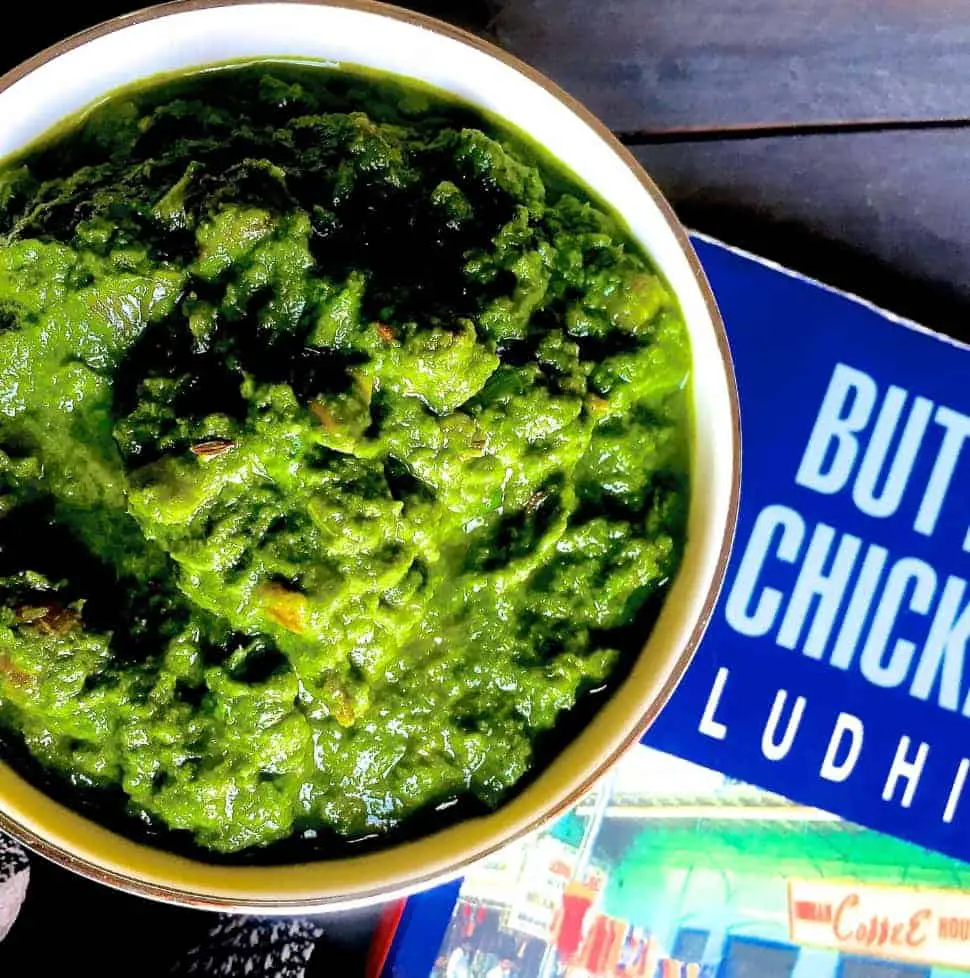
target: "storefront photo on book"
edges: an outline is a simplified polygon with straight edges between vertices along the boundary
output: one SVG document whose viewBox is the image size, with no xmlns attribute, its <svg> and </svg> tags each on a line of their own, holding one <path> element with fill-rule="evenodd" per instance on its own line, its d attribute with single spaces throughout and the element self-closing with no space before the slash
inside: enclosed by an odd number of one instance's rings
<svg viewBox="0 0 970 978">
<path fill-rule="evenodd" d="M 503 850 L 469 872 L 444 913 L 433 894 L 412 898 L 412 927 L 401 929 L 384 974 L 418 976 L 412 965 L 405 971 L 394 967 L 408 955 L 407 941 L 423 944 L 435 928 L 434 913 L 443 914 L 444 937 L 436 952 L 428 948 L 425 974 L 434 978 L 803 978 L 943 978 L 970 973 L 970 865 L 864 828 L 640 745 L 573 811 L 536 837 Z"/>
</svg>

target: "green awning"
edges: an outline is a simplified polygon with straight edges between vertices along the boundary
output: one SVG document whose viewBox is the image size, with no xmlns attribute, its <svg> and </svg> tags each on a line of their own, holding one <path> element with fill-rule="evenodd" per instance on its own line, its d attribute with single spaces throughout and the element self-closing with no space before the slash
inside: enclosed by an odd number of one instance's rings
<svg viewBox="0 0 970 978">
<path fill-rule="evenodd" d="M 970 889 L 970 865 L 844 822 L 758 821 L 719 822 L 715 819 L 694 820 L 690 822 L 652 821 L 635 837 L 617 868 L 632 873 L 645 869 L 670 869 L 708 868 L 730 873 L 834 879 L 854 879 L 873 883 Z"/>
</svg>

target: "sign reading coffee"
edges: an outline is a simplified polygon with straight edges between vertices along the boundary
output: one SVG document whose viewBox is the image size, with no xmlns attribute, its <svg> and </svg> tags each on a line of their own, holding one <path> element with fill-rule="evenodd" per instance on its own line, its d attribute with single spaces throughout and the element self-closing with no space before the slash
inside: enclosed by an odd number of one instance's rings
<svg viewBox="0 0 970 978">
<path fill-rule="evenodd" d="M 790 937 L 795 944 L 820 946 L 848 953 L 928 965 L 932 964 L 959 967 L 970 967 L 970 894 L 954 890 L 909 889 L 809 880 L 789 880 L 788 905 Z"/>
</svg>

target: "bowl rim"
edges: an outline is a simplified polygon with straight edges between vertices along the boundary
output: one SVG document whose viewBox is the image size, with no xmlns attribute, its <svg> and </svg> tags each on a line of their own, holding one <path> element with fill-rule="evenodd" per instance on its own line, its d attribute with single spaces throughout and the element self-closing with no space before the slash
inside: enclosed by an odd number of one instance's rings
<svg viewBox="0 0 970 978">
<path fill-rule="evenodd" d="M 553 804 L 538 809 L 529 821 L 510 833 L 468 851 L 446 869 L 413 875 L 399 888 L 375 887 L 350 896 L 324 895 L 314 899 L 276 898 L 247 899 L 192 891 L 176 885 L 166 885 L 110 869 L 42 836 L 0 808 L 0 828 L 36 853 L 88 879 L 128 893 L 171 904 L 225 912 L 293 914 L 347 910 L 403 896 L 462 874 L 468 867 L 531 834 L 565 813 L 645 734 L 678 686 L 704 636 L 722 587 L 733 544 L 740 503 L 741 455 L 740 407 L 733 361 L 723 321 L 708 280 L 685 230 L 666 198 L 631 152 L 596 115 L 539 70 L 485 38 L 434 17 L 378 0 L 170 0 L 99 22 L 50 45 L 0 76 L 0 94 L 49 62 L 96 39 L 136 25 L 186 12 L 277 3 L 350 9 L 381 16 L 461 42 L 501 62 L 546 91 L 582 120 L 624 164 L 653 202 L 688 263 L 692 276 L 706 307 L 725 374 L 732 435 L 730 481 L 725 522 L 713 572 L 700 611 L 685 643 L 671 657 L 662 684 L 617 748 L 600 758 L 581 783 Z"/>
</svg>

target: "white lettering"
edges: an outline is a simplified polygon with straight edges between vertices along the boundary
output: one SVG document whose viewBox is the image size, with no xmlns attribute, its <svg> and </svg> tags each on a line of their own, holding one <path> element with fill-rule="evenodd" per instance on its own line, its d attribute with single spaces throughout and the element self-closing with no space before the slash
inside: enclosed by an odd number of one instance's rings
<svg viewBox="0 0 970 978">
<path fill-rule="evenodd" d="M 787 701 L 788 691 L 781 688 L 776 695 L 762 737 L 762 751 L 766 759 L 773 761 L 781 760 L 789 753 L 802 720 L 807 700 L 802 696 L 796 697 L 783 734 L 780 741 L 776 740 L 778 728 Z"/>
<path fill-rule="evenodd" d="M 862 543 L 858 538 L 848 534 L 842 535 L 829 573 L 823 572 L 836 533 L 831 526 L 819 523 L 814 530 L 777 638 L 778 645 L 793 650 L 797 645 L 814 597 L 819 598 L 810 630 L 803 649 L 804 654 L 815 659 L 822 658 Z"/>
<path fill-rule="evenodd" d="M 784 506 L 770 504 L 758 515 L 725 607 L 726 618 L 731 627 L 744 636 L 757 637 L 767 634 L 772 628 L 783 598 L 782 593 L 774 588 L 764 587 L 753 611 L 749 611 L 763 565 L 773 544 L 777 530 L 782 530 L 774 553 L 777 559 L 791 564 L 797 560 L 805 532 L 804 522 L 798 513 Z"/>
<path fill-rule="evenodd" d="M 856 435 L 866 426 L 876 402 L 877 386 L 874 380 L 866 374 L 841 363 L 835 367 L 796 476 L 796 483 L 820 493 L 831 495 L 842 489 L 850 478 L 859 448 Z"/>
<path fill-rule="evenodd" d="M 960 762 L 947 802 L 943 816 L 943 822 L 948 824 L 952 822 L 955 815 L 970 768 L 970 759 L 963 758 Z"/>
<path fill-rule="evenodd" d="M 949 488 L 959 456 L 966 440 L 970 435 L 970 418 L 947 407 L 939 406 L 933 420 L 946 430 L 921 502 L 914 525 L 916 531 L 927 536 L 933 534 L 946 493 Z"/>
<path fill-rule="evenodd" d="M 845 670 L 849 669 L 853 661 L 857 645 L 872 602 L 877 593 L 889 552 L 884 548 L 877 545 L 870 545 L 868 549 L 847 609 L 842 619 L 842 625 L 830 661 L 832 666 Z"/>
<path fill-rule="evenodd" d="M 700 733 L 718 740 L 724 740 L 727 733 L 727 726 L 714 718 L 730 671 L 725 667 L 720 667 L 717 673 L 698 728 Z"/>
<path fill-rule="evenodd" d="M 933 410 L 933 403 L 924 397 L 916 397 L 880 493 L 877 489 L 908 394 L 904 389 L 894 385 L 887 392 L 853 487 L 853 499 L 860 510 L 870 516 L 882 518 L 890 516 L 897 511 Z"/>
<path fill-rule="evenodd" d="M 821 777 L 836 783 L 844 782 L 852 773 L 861 753 L 864 729 L 861 720 L 854 715 L 841 712 L 838 717 L 832 732 L 820 771 Z M 842 760 L 838 759 L 843 750 L 843 741 L 847 735 L 849 739 L 848 748 Z"/>
<path fill-rule="evenodd" d="M 966 590 L 966 581 L 951 575 L 947 580 L 930 628 L 910 690 L 914 697 L 924 700 L 928 699 L 939 676 L 940 685 L 938 701 L 940 706 L 953 711 L 959 710 L 966 643 L 970 637 L 970 602 L 961 608 Z M 970 696 L 964 706 L 964 713 L 970 716 Z"/>
<path fill-rule="evenodd" d="M 903 682 L 909 670 L 916 647 L 914 643 L 905 639 L 897 639 L 887 662 L 883 661 L 893 627 L 912 583 L 908 606 L 911 611 L 922 614 L 928 613 L 936 590 L 936 574 L 928 564 L 915 558 L 907 557 L 899 560 L 891 570 L 860 658 L 860 671 L 873 684 L 887 688 L 896 686 Z"/>
<path fill-rule="evenodd" d="M 903 779 L 906 783 L 900 803 L 903 808 L 910 808 L 929 750 L 929 745 L 922 741 L 918 747 L 916 757 L 911 761 L 907 757 L 911 741 L 909 736 L 903 735 L 900 739 L 891 768 L 886 780 L 882 795 L 884 801 L 892 801 L 898 782 Z"/>
</svg>

